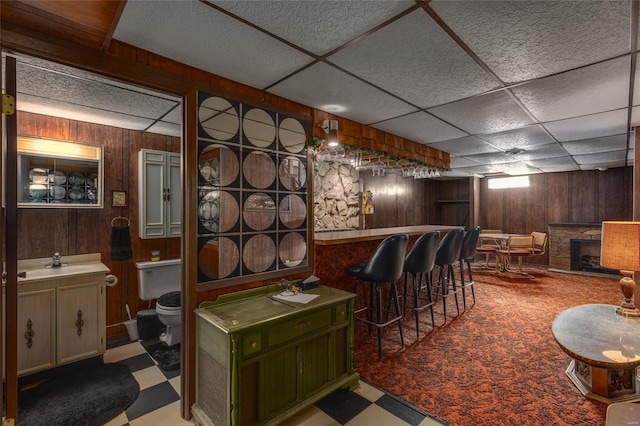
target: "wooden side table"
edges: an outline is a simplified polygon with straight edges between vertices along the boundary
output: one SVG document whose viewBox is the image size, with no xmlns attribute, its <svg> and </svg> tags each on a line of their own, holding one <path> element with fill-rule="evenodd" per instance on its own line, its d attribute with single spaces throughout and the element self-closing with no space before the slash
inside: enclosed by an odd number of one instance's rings
<svg viewBox="0 0 640 426">
<path fill-rule="evenodd" d="M 566 370 L 566 374 L 585 396 L 606 403 L 640 401 L 640 380 L 637 375 L 637 368 L 640 364 L 640 318 L 624 317 L 615 313 L 616 305 L 590 304 L 577 306 L 564 311 L 553 321 L 552 330 L 555 339 L 563 351 L 567 353 L 572 359 Z"/>
</svg>

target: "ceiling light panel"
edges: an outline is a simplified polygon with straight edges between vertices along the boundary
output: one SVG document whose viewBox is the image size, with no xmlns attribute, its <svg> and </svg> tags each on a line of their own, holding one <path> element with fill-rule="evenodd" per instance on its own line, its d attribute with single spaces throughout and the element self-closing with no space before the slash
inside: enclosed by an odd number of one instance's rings
<svg viewBox="0 0 640 426">
<path fill-rule="evenodd" d="M 430 109 L 428 111 L 448 122 L 462 129 L 471 134 L 491 133 L 500 132 L 532 124 L 533 120 L 529 116 L 509 94 L 502 90 L 487 94 L 473 97 Z"/>
<path fill-rule="evenodd" d="M 429 146 L 456 156 L 466 156 L 486 153 L 501 152 L 500 150 L 479 138 L 474 136 L 466 137 L 443 142 L 429 144 Z"/>
<path fill-rule="evenodd" d="M 546 145 L 555 141 L 538 125 L 533 125 L 505 132 L 496 133 L 492 134 L 480 135 L 481 139 L 485 140 L 496 147 L 506 151 L 513 148 L 527 148 L 539 145 Z"/>
<path fill-rule="evenodd" d="M 331 62 L 414 104 L 423 108 L 449 102 L 487 91 L 497 87 L 498 83 L 455 43 L 421 8 L 366 37 L 350 45 L 327 58 Z"/>
<path fill-rule="evenodd" d="M 422 111 L 378 123 L 372 125 L 374 128 L 424 144 L 448 140 L 456 138 L 465 137 L 465 133 L 446 123 Z"/>
<path fill-rule="evenodd" d="M 80 107 L 94 108 L 98 111 L 114 111 L 132 116 L 156 119 L 176 105 L 175 101 L 154 96 L 121 87 L 117 87 L 106 82 L 92 80 L 36 67 L 22 63 L 18 63 L 17 72 L 17 89 L 19 96 L 30 95 L 32 103 L 38 97 L 52 101 L 57 101 L 66 104 L 68 109 L 73 105 Z"/>
<path fill-rule="evenodd" d="M 569 119 L 546 123 L 543 124 L 548 131 L 560 142 L 588 139 L 626 133 L 627 125 L 627 109 L 621 109 L 619 110 Z"/>
<path fill-rule="evenodd" d="M 629 94 L 629 80 L 630 58 L 626 56 L 620 58 L 542 79 L 511 88 L 513 92 L 537 119 L 542 122 L 558 120 L 627 107 Z"/>
<path fill-rule="evenodd" d="M 504 82 L 517 82 L 541 77 L 581 66 L 628 52 L 630 32 L 630 1 L 457 1 L 435 0 L 428 4 Z"/>
<path fill-rule="evenodd" d="M 614 136 L 567 142 L 563 142 L 562 145 L 570 155 L 574 155 L 589 154 L 626 149 L 627 143 L 627 135 L 624 134 Z"/>
<path fill-rule="evenodd" d="M 128 1 L 114 33 L 114 38 L 166 57 L 257 88 L 263 88 L 285 76 L 302 66 L 312 61 L 311 57 L 245 24 L 241 24 L 236 20 L 198 1 Z"/>
<path fill-rule="evenodd" d="M 209 1 L 236 15 L 308 51 L 321 55 L 326 53 L 354 39 L 415 5 L 412 0 L 398 1 L 317 1 L 306 1 L 303 6 L 295 1 Z"/>
<path fill-rule="evenodd" d="M 340 115 L 345 118 L 366 124 L 385 120 L 416 111 L 415 108 L 367 84 L 324 63 L 317 63 L 269 89 L 269 92 L 314 108 L 319 108 L 323 105 L 330 104 L 344 105 L 346 109 Z"/>
</svg>

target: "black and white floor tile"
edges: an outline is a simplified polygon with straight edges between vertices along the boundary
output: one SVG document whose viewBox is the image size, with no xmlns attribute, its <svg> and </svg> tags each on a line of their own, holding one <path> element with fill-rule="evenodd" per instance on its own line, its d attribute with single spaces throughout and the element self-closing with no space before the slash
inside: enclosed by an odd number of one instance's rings
<svg viewBox="0 0 640 426">
<path fill-rule="evenodd" d="M 321 400 L 281 424 L 288 426 L 334 426 L 338 425 L 357 426 L 377 425 L 382 426 L 438 426 L 442 425 L 423 412 L 373 386 L 361 381 L 359 387 L 353 392 L 341 389 Z M 127 364 L 140 385 L 140 392 L 136 401 L 116 418 L 109 422 L 106 426 L 157 426 L 164 425 L 171 426 L 190 425 L 194 423 L 180 418 L 180 371 L 164 372 L 148 354 L 142 342 L 127 343 L 108 348 L 103 361 Z"/>
</svg>

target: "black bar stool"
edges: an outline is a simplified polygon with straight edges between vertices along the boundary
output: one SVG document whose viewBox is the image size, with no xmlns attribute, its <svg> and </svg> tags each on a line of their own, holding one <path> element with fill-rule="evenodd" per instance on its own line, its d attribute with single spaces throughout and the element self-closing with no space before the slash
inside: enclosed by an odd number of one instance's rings
<svg viewBox="0 0 640 426">
<path fill-rule="evenodd" d="M 397 323 L 399 328 L 401 344 L 404 348 L 404 342 L 402 330 L 400 307 L 396 283 L 402 274 L 408 239 L 407 233 L 388 237 L 380 243 L 373 255 L 365 264 L 352 265 L 347 268 L 347 273 L 355 278 L 354 293 L 358 294 L 358 284 L 367 282 L 369 289 L 369 305 L 354 309 L 355 319 L 368 323 L 370 332 L 373 325 L 377 328 L 378 350 L 379 358 L 381 358 L 381 329 L 393 323 Z M 395 309 L 395 316 L 389 320 L 388 316 L 389 310 L 383 309 L 382 300 L 382 286 L 386 284 L 390 284 L 390 300 L 393 304 Z M 357 314 L 366 310 L 370 311 L 367 319 L 357 316 Z M 382 311 L 387 311 L 387 317 L 383 322 Z M 372 316 L 374 308 L 376 312 L 375 323 Z"/>
<path fill-rule="evenodd" d="M 436 265 L 440 266 L 438 284 L 434 290 L 434 295 L 441 296 L 443 303 L 444 324 L 446 324 L 446 299 L 453 295 L 455 298 L 458 315 L 460 314 L 458 299 L 458 289 L 456 285 L 454 270 L 453 266 L 459 259 L 461 250 L 464 231 L 460 228 L 446 233 L 437 248 L 436 261 Z"/>
<path fill-rule="evenodd" d="M 465 311 L 466 309 L 466 299 L 465 288 L 471 288 L 473 299 L 473 303 L 475 306 L 475 300 L 474 281 L 473 279 L 471 263 L 474 259 L 476 252 L 476 247 L 478 242 L 480 231 L 480 226 L 477 226 L 465 232 L 463 238 L 459 261 L 461 282 L 460 287 L 462 289 L 463 305 Z M 468 276 L 469 280 L 465 282 L 464 267 L 465 262 L 467 266 Z"/>
<path fill-rule="evenodd" d="M 404 279 L 403 312 L 406 315 L 406 309 L 408 293 L 408 279 L 411 275 L 413 302 L 413 309 L 415 318 L 417 339 L 419 339 L 419 313 L 430 307 L 432 326 L 435 330 L 435 322 L 433 309 L 434 301 L 432 293 L 432 272 L 434 268 L 436 259 L 437 248 L 440 237 L 440 232 L 436 231 L 429 233 L 423 234 L 414 244 L 410 251 L 405 258 L 404 265 L 405 279 Z M 423 300 L 424 304 L 420 306 L 420 291 L 426 290 L 426 296 Z"/>
</svg>

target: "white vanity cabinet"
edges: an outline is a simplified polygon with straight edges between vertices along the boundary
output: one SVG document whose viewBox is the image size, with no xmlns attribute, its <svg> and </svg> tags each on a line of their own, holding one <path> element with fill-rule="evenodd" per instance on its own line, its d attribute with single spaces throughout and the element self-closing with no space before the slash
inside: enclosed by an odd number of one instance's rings
<svg viewBox="0 0 640 426">
<path fill-rule="evenodd" d="M 181 188 L 181 155 L 177 153 L 146 149 L 142 149 L 139 153 L 139 220 L 140 238 L 160 238 L 181 237 L 182 193 Z"/>
<path fill-rule="evenodd" d="M 18 375 L 24 375 L 63 364 L 103 354 L 106 346 L 106 325 L 105 274 L 109 272 L 108 268 L 100 262 L 98 253 L 98 260 L 76 263 L 71 258 L 80 258 L 85 261 L 93 255 L 70 256 L 62 262 L 69 261 L 69 265 L 57 268 L 26 268 L 19 262 L 19 270 L 26 270 L 26 277 L 18 279 Z M 42 263 L 45 259 L 37 259 Z"/>
</svg>

